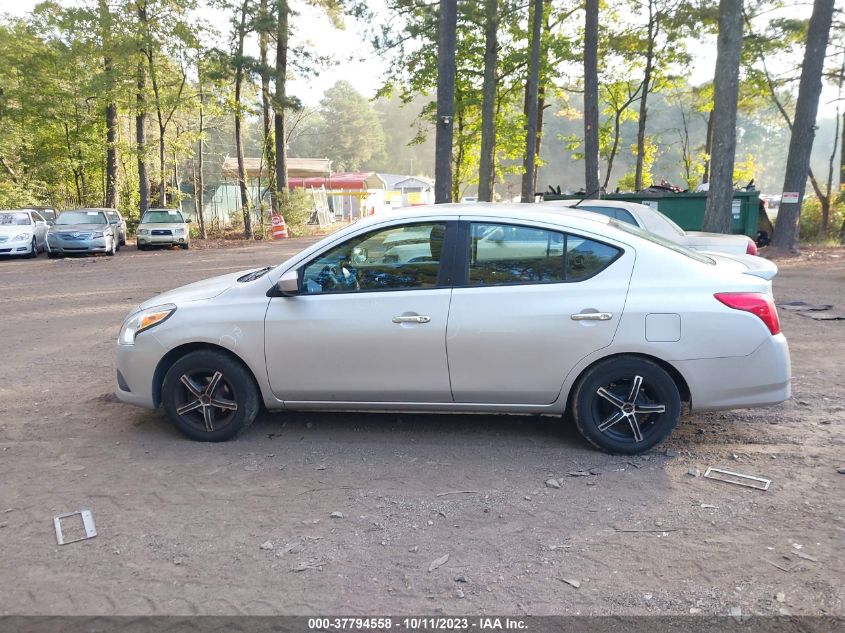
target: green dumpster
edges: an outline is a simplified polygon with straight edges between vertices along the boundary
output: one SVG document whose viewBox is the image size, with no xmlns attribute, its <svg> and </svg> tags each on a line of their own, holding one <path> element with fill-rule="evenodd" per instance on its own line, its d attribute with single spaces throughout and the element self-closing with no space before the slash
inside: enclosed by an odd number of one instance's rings
<svg viewBox="0 0 845 633">
<path fill-rule="evenodd" d="M 601 199 L 640 203 L 655 208 L 678 224 L 683 230 L 698 231 L 702 230 L 707 196 L 707 192 L 689 193 L 662 192 L 658 193 L 645 192 L 641 193 L 604 194 Z M 758 225 L 759 191 L 735 191 L 733 195 L 731 232 L 735 234 L 744 234 L 752 238 L 757 237 Z M 546 193 L 542 199 L 546 200 L 580 199 L 584 196 Z"/>
</svg>

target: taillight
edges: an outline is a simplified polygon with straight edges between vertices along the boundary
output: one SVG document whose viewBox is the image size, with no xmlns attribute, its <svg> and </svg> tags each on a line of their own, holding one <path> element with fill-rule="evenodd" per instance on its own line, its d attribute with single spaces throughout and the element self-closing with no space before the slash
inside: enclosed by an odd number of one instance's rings
<svg viewBox="0 0 845 633">
<path fill-rule="evenodd" d="M 747 245 L 746 254 L 751 255 L 758 255 L 758 249 L 754 241 L 749 239 Z"/>
<path fill-rule="evenodd" d="M 779 334 L 780 330 L 779 318 L 771 296 L 763 293 L 717 293 L 713 296 L 722 303 L 730 308 L 750 312 L 760 318 L 768 328 L 773 335 Z"/>
</svg>

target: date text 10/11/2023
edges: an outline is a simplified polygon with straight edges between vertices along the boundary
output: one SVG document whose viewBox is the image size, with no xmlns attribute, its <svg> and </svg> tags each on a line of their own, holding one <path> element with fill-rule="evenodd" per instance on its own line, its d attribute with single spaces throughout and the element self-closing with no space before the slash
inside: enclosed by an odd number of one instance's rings
<svg viewBox="0 0 845 633">
<path fill-rule="evenodd" d="M 367 630 L 371 631 L 395 629 L 399 631 L 430 630 L 462 631 L 471 630 L 524 630 L 528 627 L 524 619 L 505 617 L 436 617 L 423 616 L 398 618 L 386 617 L 348 617 L 308 618 L 308 629 L 314 631 L 348 630 L 355 631 Z"/>
</svg>

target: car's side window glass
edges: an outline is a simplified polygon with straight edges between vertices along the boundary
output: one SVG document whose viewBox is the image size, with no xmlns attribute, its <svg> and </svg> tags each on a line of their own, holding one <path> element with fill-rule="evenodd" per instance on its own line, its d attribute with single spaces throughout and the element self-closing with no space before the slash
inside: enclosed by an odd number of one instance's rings
<svg viewBox="0 0 845 633">
<path fill-rule="evenodd" d="M 615 260 L 620 253 L 620 249 L 603 243 L 569 234 L 566 243 L 566 281 L 575 281 L 593 276 L 602 270 Z"/>
<path fill-rule="evenodd" d="M 446 223 L 420 223 L 380 229 L 348 240 L 320 255 L 304 267 L 300 294 L 319 294 L 335 292 L 357 292 L 432 288 L 437 286 L 446 228 Z"/>
<path fill-rule="evenodd" d="M 564 233 L 542 229 L 504 224 L 472 223 L 470 231 L 468 284 L 472 286 L 523 283 L 559 282 L 564 280 Z"/>
<path fill-rule="evenodd" d="M 593 206 L 587 205 L 583 207 L 583 210 L 603 215 L 610 218 L 616 218 L 616 208 Z"/>
</svg>

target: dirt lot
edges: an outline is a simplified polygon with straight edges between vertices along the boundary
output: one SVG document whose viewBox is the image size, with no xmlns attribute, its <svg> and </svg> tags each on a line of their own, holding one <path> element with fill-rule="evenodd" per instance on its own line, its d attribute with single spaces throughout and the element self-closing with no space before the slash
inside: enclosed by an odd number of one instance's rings
<svg viewBox="0 0 845 633">
<path fill-rule="evenodd" d="M 629 459 L 607 456 L 589 448 L 570 425 L 531 417 L 308 414 L 264 414 L 240 440 L 219 445 L 192 443 L 176 433 L 162 415 L 114 401 L 115 339 L 126 311 L 156 292 L 227 271 L 274 263 L 308 242 L 295 241 L 224 249 L 153 252 L 123 251 L 116 257 L 0 262 L 2 377 L 0 384 L 0 614 L 421 614 L 724 614 L 740 606 L 743 613 L 845 615 L 845 475 L 836 472 L 845 465 L 845 321 L 818 322 L 790 313 L 780 313 L 793 355 L 794 399 L 771 410 L 741 411 L 686 417 L 669 443 L 647 456 Z M 775 285 L 777 299 L 833 303 L 845 313 L 845 249 L 783 262 Z M 51 517 L 82 507 L 91 508 L 100 534 L 93 540 L 57 547 Z M 712 464 L 773 479 L 766 493 L 687 474 Z M 543 485 L 550 476 L 562 480 L 560 490 Z M 429 564 L 448 553 L 448 561 L 432 572 Z"/>
</svg>

